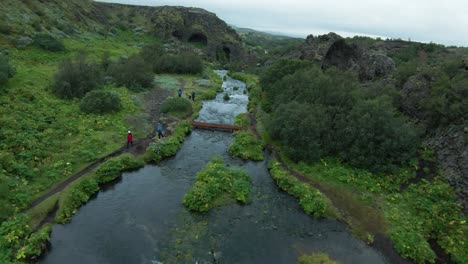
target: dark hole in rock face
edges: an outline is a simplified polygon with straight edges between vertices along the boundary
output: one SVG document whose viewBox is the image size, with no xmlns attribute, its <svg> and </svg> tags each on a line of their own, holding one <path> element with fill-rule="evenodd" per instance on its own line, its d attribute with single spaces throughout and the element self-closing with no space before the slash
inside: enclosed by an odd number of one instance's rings
<svg viewBox="0 0 468 264">
<path fill-rule="evenodd" d="M 231 52 L 230 48 L 226 47 L 223 47 L 223 50 L 225 57 L 228 61 L 230 60 L 230 56 Z"/>
<path fill-rule="evenodd" d="M 193 43 L 199 43 L 203 45 L 207 45 L 207 38 L 204 34 L 198 33 L 193 33 L 188 40 L 188 42 Z"/>
<path fill-rule="evenodd" d="M 182 34 L 178 31 L 174 31 L 173 33 L 172 31 L 172 36 L 173 36 L 178 39 L 181 40 L 182 38 Z"/>
</svg>

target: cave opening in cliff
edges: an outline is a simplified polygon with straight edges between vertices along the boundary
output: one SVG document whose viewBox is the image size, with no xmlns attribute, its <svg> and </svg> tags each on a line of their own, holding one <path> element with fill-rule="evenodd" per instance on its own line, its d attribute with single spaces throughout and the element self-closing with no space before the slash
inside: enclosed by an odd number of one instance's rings
<svg viewBox="0 0 468 264">
<path fill-rule="evenodd" d="M 182 40 L 183 35 L 178 31 L 174 31 L 173 33 L 172 31 L 172 36 L 178 39 L 178 40 Z"/>
<path fill-rule="evenodd" d="M 224 55 L 228 62 L 229 60 L 230 62 L 231 51 L 229 47 L 224 46 L 222 50 L 223 50 Z"/>
<path fill-rule="evenodd" d="M 205 46 L 207 45 L 208 39 L 207 41 L 207 36 L 201 33 L 195 33 L 191 35 L 188 40 L 189 43 L 199 44 Z"/>
</svg>

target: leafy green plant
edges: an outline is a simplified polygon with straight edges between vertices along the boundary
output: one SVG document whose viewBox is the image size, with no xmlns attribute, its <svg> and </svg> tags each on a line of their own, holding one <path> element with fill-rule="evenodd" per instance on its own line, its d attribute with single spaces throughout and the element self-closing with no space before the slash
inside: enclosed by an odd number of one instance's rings
<svg viewBox="0 0 468 264">
<path fill-rule="evenodd" d="M 121 108 L 121 104 L 120 95 L 113 91 L 99 90 L 95 90 L 87 93 L 83 99 L 82 97 L 80 104 L 80 108 L 83 112 L 90 113 L 99 113 L 99 114 L 111 112 L 118 112 Z"/>
<path fill-rule="evenodd" d="M 324 195 L 319 191 L 307 184 L 302 183 L 282 168 L 281 164 L 276 161 L 271 160 L 269 164 L 269 168 L 271 176 L 275 181 L 279 188 L 292 195 L 298 199 L 301 206 L 307 215 L 312 215 L 317 218 L 324 217 L 327 213 L 328 210 L 330 210 L 328 202 Z"/>
<path fill-rule="evenodd" d="M 235 139 L 229 147 L 228 152 L 232 155 L 243 159 L 260 160 L 264 160 L 264 155 L 263 151 L 264 145 L 261 139 L 257 139 L 251 132 L 243 131 L 234 131 Z"/>
<path fill-rule="evenodd" d="M 40 255 L 45 248 L 50 235 L 51 230 L 51 226 L 46 226 L 37 232 L 33 233 L 33 230 L 28 226 L 29 218 L 26 214 L 19 214 L 8 221 L 3 222 L 0 227 L 0 263 L 13 263 L 17 261 L 29 260 Z"/>
<path fill-rule="evenodd" d="M 240 126 L 244 128 L 248 128 L 250 124 L 250 120 L 249 113 L 242 113 L 236 116 L 234 121 L 234 125 Z"/>
<path fill-rule="evenodd" d="M 229 101 L 230 99 L 230 97 L 228 93 L 225 93 L 223 97 L 224 101 Z"/>
<path fill-rule="evenodd" d="M 250 179 L 247 173 L 241 170 L 230 169 L 225 166 L 221 157 L 215 157 L 200 171 L 198 172 L 196 177 L 197 181 L 193 187 L 185 196 L 183 202 L 186 207 L 191 211 L 204 212 L 217 205 L 225 203 L 231 199 L 244 204 L 249 201 L 250 191 Z"/>
</svg>

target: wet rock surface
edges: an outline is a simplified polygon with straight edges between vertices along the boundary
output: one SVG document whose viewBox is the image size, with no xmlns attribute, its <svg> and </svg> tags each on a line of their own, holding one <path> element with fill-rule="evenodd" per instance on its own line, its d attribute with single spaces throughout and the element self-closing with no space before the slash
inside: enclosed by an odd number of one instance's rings
<svg viewBox="0 0 468 264">
<path fill-rule="evenodd" d="M 466 215 L 468 212 L 468 146 L 467 142 L 468 132 L 468 127 L 465 123 L 465 126 L 451 126 L 437 132 L 435 136 L 425 142 L 436 151 L 438 164 L 443 171 L 444 175 L 454 189 L 458 197 L 459 202 L 463 205 L 463 210 Z"/>
</svg>

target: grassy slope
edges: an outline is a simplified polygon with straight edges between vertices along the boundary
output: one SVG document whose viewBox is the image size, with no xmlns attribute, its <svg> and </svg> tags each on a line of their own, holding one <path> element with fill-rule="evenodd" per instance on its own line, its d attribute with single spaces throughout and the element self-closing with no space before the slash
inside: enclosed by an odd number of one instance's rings
<svg viewBox="0 0 468 264">
<path fill-rule="evenodd" d="M 139 107 L 131 98 L 131 93 L 125 88 L 114 88 L 122 95 L 123 110 L 117 114 L 95 115 L 86 115 L 79 112 L 78 100 L 69 101 L 59 99 L 50 93 L 50 87 L 58 64 L 62 59 L 73 56 L 80 51 L 86 51 L 92 59 L 97 60 L 101 57 L 104 51 L 109 51 L 113 57 L 138 52 L 138 48 L 132 46 L 133 42 L 145 43 L 155 40 L 149 37 L 136 40 L 129 33 L 124 33 L 114 38 L 94 38 L 91 42 L 78 37 L 64 40 L 68 51 L 56 53 L 47 52 L 34 48 L 29 48 L 25 50 L 10 50 L 11 63 L 17 68 L 17 75 L 8 83 L 7 90 L 0 98 L 0 107 L 2 126 L 2 148 L 10 154 L 2 154 L 2 162 L 8 176 L 17 175 L 22 180 L 14 182 L 12 202 L 18 210 L 25 208 L 35 198 L 58 182 L 82 168 L 94 160 L 111 152 L 120 147 L 125 140 L 125 134 L 128 129 L 135 129 L 126 125 L 123 118 L 139 111 Z M 141 134 L 136 133 L 136 138 L 145 136 L 141 130 Z"/>
</svg>

